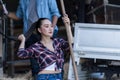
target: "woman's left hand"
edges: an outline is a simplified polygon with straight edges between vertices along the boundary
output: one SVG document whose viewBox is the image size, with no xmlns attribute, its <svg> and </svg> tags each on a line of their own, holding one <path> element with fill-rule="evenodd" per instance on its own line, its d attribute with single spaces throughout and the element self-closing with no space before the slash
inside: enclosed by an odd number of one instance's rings
<svg viewBox="0 0 120 80">
<path fill-rule="evenodd" d="M 63 22 L 69 24 L 70 26 L 70 19 L 69 19 L 67 14 L 65 14 L 62 18 Z"/>
</svg>

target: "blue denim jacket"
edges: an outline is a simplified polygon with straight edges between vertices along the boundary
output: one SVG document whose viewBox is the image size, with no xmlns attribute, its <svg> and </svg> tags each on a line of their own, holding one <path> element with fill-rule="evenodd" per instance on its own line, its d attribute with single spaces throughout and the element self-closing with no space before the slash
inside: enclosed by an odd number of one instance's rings
<svg viewBox="0 0 120 80">
<path fill-rule="evenodd" d="M 48 19 L 52 20 L 52 16 L 56 15 L 59 19 L 60 15 L 56 1 L 57 0 L 34 0 L 36 1 L 37 13 L 39 18 L 50 18 Z M 28 7 L 30 0 L 20 0 L 19 2 L 19 6 L 18 6 L 16 14 L 17 16 L 18 17 L 22 19 L 23 19 L 24 26 L 23 33 L 26 33 L 29 28 L 27 23 L 28 21 L 28 16 L 29 12 L 28 11 Z M 54 29 L 58 31 L 58 28 L 57 27 Z"/>
</svg>

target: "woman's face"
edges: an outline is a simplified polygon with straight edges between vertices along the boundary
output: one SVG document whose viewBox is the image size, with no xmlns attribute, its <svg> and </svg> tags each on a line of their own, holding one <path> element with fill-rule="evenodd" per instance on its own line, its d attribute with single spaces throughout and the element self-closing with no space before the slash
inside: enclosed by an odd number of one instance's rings
<svg viewBox="0 0 120 80">
<path fill-rule="evenodd" d="M 52 25 L 51 21 L 50 21 L 47 19 L 46 19 L 42 21 L 42 25 L 41 25 L 39 29 L 38 27 L 38 31 L 42 34 L 41 35 L 49 37 L 52 37 L 53 35 L 54 26 L 53 28 Z"/>
</svg>

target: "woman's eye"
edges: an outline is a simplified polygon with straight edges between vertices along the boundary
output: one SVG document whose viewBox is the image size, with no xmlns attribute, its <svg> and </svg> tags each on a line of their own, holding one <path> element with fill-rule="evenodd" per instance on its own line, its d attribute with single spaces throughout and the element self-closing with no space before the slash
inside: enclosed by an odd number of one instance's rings
<svg viewBox="0 0 120 80">
<path fill-rule="evenodd" d="M 47 28 L 50 26 L 45 26 Z"/>
</svg>

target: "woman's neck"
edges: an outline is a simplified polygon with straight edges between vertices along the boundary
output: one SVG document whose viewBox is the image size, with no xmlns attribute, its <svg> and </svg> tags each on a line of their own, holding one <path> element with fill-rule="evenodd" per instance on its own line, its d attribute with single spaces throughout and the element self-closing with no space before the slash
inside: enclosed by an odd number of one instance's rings
<svg viewBox="0 0 120 80">
<path fill-rule="evenodd" d="M 53 52 L 54 52 L 53 42 L 51 38 L 49 37 L 50 38 L 45 37 L 41 39 L 41 43 L 48 49 Z"/>
<path fill-rule="evenodd" d="M 42 37 L 41 42 L 45 44 L 53 42 L 52 41 L 50 37 L 49 37 Z"/>
</svg>

